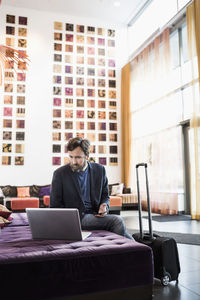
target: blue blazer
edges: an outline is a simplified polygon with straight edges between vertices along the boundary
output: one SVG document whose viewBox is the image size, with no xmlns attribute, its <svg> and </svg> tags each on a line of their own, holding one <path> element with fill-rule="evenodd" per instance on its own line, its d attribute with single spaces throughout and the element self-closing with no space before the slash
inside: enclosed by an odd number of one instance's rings
<svg viewBox="0 0 200 300">
<path fill-rule="evenodd" d="M 79 212 L 81 218 L 84 214 L 85 208 L 84 204 L 81 198 L 80 189 L 76 177 L 69 164 L 68 164 L 59 168 L 54 172 L 52 181 L 51 185 L 50 202 L 50 207 L 61 208 L 78 208 Z M 105 169 L 102 165 L 95 163 L 88 163 L 88 165 L 90 176 L 90 196 L 92 204 L 93 213 L 97 213 L 99 209 L 100 204 L 106 203 L 109 209 L 109 199 L 108 182 Z"/>
</svg>

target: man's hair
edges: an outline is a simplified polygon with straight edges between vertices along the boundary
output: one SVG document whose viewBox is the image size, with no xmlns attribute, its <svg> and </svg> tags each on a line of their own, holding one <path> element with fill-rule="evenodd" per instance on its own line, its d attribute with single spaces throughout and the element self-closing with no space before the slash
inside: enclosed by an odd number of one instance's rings
<svg viewBox="0 0 200 300">
<path fill-rule="evenodd" d="M 80 137 L 77 137 L 69 139 L 68 143 L 67 144 L 67 151 L 73 151 L 75 148 L 80 147 L 86 156 L 89 156 L 90 150 L 90 141 L 87 139 L 83 139 Z"/>
</svg>

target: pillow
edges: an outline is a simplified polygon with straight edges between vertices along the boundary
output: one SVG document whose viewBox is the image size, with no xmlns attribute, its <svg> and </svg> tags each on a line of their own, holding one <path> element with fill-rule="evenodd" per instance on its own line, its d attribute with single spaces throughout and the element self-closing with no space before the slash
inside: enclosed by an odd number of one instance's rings
<svg viewBox="0 0 200 300">
<path fill-rule="evenodd" d="M 12 212 L 13 211 L 8 210 L 4 205 L 0 205 L 0 217 L 2 217 L 6 219 L 8 219 L 10 216 Z"/>
<path fill-rule="evenodd" d="M 118 185 L 114 185 L 113 184 L 112 189 L 111 195 L 113 196 L 118 194 L 122 194 L 124 185 L 123 183 Z"/>
<path fill-rule="evenodd" d="M 28 187 L 17 187 L 17 197 L 30 197 L 30 193 L 29 189 L 31 188 Z"/>
<path fill-rule="evenodd" d="M 111 195 L 112 191 L 112 187 L 115 185 L 119 185 L 119 183 L 113 183 L 115 184 L 110 184 L 108 185 L 109 191 L 109 195 Z"/>
<path fill-rule="evenodd" d="M 30 196 L 33 197 L 38 197 L 39 196 L 40 188 L 40 187 L 36 185 L 32 185 L 31 187 L 30 185 Z"/>
<path fill-rule="evenodd" d="M 40 187 L 40 190 L 39 197 L 42 197 L 46 195 L 50 195 L 50 185 L 46 186 Z"/>
<path fill-rule="evenodd" d="M 17 195 L 17 188 L 14 186 L 7 185 L 7 186 L 2 187 L 2 190 L 5 197 L 16 197 Z"/>
<path fill-rule="evenodd" d="M 0 197 L 4 197 L 4 195 L 2 189 L 0 187 Z"/>
</svg>

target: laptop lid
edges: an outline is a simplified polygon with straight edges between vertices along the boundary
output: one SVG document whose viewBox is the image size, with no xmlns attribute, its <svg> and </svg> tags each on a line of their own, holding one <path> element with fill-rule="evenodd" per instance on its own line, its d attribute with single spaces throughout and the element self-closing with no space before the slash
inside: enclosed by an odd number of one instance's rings
<svg viewBox="0 0 200 300">
<path fill-rule="evenodd" d="M 79 213 L 78 209 L 58 208 L 26 208 L 26 211 L 31 231 L 33 239 L 52 239 L 56 240 L 59 239 L 63 239 L 73 241 L 79 241 L 84 239 L 92 233 L 86 231 L 82 232 L 81 227 Z"/>
</svg>

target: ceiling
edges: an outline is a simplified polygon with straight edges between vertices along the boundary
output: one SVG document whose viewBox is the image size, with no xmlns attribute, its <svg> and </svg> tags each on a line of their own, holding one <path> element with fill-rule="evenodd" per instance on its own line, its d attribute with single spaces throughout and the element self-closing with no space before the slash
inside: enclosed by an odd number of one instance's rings
<svg viewBox="0 0 200 300">
<path fill-rule="evenodd" d="M 48 11 L 70 15 L 79 17 L 94 18 L 106 22 L 120 25 L 121 24 L 128 24 L 130 20 L 134 17 L 147 1 L 145 0 L 90 0 L 2 0 L 2 5 L 7 5 L 26 8 L 30 9 L 34 9 L 44 11 Z M 117 2 L 120 3 L 120 6 L 113 5 Z"/>
</svg>

